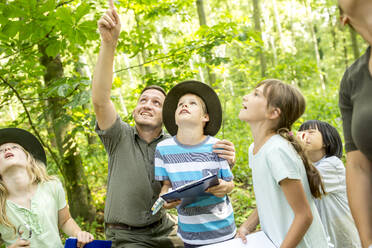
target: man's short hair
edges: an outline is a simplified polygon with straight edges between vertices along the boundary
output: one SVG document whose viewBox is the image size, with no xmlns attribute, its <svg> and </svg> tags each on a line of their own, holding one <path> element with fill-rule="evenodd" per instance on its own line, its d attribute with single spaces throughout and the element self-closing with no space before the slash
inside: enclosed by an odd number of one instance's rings
<svg viewBox="0 0 372 248">
<path fill-rule="evenodd" d="M 146 91 L 152 89 L 160 91 L 165 97 L 166 95 L 166 94 L 165 90 L 161 87 L 157 85 L 148 85 L 150 86 L 146 86 L 141 92 L 140 95 L 141 95 Z"/>
</svg>

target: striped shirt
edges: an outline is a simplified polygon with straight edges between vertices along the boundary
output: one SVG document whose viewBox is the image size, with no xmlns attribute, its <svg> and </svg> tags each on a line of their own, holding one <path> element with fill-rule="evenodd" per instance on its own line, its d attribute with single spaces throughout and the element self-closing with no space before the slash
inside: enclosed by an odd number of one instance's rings
<svg viewBox="0 0 372 248">
<path fill-rule="evenodd" d="M 155 154 L 155 179 L 159 181 L 170 180 L 173 189 L 183 185 L 192 181 L 198 180 L 206 176 L 210 173 L 217 174 L 218 177 L 226 181 L 233 181 L 233 176 L 226 160 L 219 158 L 216 154 L 212 152 L 212 147 L 218 139 L 208 136 L 204 141 L 197 145 L 192 146 L 180 144 L 175 136 L 158 143 Z M 202 245 L 220 242 L 233 238 L 236 232 L 233 210 L 229 199 L 227 195 L 221 198 L 211 195 L 196 198 L 194 202 L 190 204 L 183 202 L 177 207 L 178 215 L 178 234 L 185 243 L 196 245 Z"/>
</svg>

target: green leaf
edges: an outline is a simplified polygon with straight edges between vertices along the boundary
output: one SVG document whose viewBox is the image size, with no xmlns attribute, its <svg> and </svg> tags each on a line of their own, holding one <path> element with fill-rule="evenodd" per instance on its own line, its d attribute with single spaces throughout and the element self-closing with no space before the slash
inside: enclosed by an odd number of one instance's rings
<svg viewBox="0 0 372 248">
<path fill-rule="evenodd" d="M 65 28 L 70 29 L 73 25 L 74 24 L 73 20 L 73 16 L 71 10 L 66 7 L 60 7 L 56 12 L 56 16 L 63 22 L 60 24 L 64 25 Z"/>
<path fill-rule="evenodd" d="M 67 84 L 62 84 L 64 85 L 60 85 L 58 88 L 57 92 L 58 96 L 62 97 L 66 97 L 69 90 L 69 85 Z"/>
<path fill-rule="evenodd" d="M 61 43 L 57 40 L 53 40 L 51 41 L 50 41 L 46 49 L 46 54 L 49 56 L 54 58 L 60 51 Z"/>
<path fill-rule="evenodd" d="M 83 1 L 78 7 L 75 12 L 74 18 L 75 18 L 77 24 L 80 20 L 80 19 L 90 12 L 91 7 L 90 6 L 90 5 Z"/>
<path fill-rule="evenodd" d="M 10 21 L 3 27 L 2 32 L 12 38 L 19 32 L 20 28 L 20 22 L 18 21 Z"/>
<path fill-rule="evenodd" d="M 90 21 L 85 21 L 78 25 L 78 29 L 85 34 L 87 39 L 90 40 L 96 40 L 98 35 L 96 31 L 97 30 L 97 26 L 96 21 L 92 20 Z"/>
<path fill-rule="evenodd" d="M 55 9 L 56 5 L 56 1 L 54 0 L 45 0 L 47 1 L 42 1 L 44 2 L 38 5 L 38 9 L 39 13 L 43 13 L 47 12 L 52 11 Z"/>
</svg>

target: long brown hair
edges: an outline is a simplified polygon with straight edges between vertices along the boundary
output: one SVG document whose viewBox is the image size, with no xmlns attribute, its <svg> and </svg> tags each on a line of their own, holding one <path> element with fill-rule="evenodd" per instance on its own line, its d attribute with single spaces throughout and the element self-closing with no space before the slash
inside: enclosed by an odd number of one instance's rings
<svg viewBox="0 0 372 248">
<path fill-rule="evenodd" d="M 57 179 L 57 177 L 48 175 L 45 164 L 41 161 L 37 160 L 28 152 L 22 147 L 22 149 L 25 153 L 27 158 L 28 164 L 26 168 L 28 174 L 30 178 L 31 183 L 37 183 L 37 184 L 48 181 Z M 16 233 L 16 228 L 9 220 L 6 213 L 6 201 L 8 197 L 9 193 L 0 174 L 0 225 L 3 225 L 9 228 L 13 229 L 14 233 Z"/>
<path fill-rule="evenodd" d="M 275 79 L 268 79 L 259 83 L 256 87 L 264 86 L 263 93 L 267 100 L 267 106 L 281 109 L 277 125 L 272 130 L 277 133 L 290 142 L 303 161 L 305 168 L 311 192 L 314 197 L 319 198 L 325 193 L 324 186 L 320 175 L 318 171 L 315 167 L 309 160 L 306 155 L 301 143 L 291 132 L 291 128 L 294 122 L 304 113 L 306 105 L 305 99 L 299 90 L 291 85 L 285 84 L 279 80 Z"/>
</svg>

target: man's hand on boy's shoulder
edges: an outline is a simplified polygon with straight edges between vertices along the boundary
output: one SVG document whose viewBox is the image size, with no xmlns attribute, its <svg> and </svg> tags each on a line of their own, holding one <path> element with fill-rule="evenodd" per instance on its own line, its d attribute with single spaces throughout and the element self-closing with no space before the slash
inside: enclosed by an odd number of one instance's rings
<svg viewBox="0 0 372 248">
<path fill-rule="evenodd" d="M 213 146 L 213 152 L 218 154 L 218 156 L 227 160 L 231 168 L 235 165 L 235 148 L 233 143 L 227 140 L 223 139 L 216 142 Z"/>
</svg>

